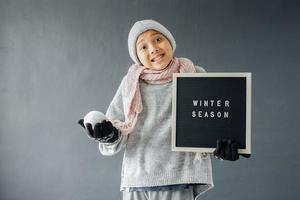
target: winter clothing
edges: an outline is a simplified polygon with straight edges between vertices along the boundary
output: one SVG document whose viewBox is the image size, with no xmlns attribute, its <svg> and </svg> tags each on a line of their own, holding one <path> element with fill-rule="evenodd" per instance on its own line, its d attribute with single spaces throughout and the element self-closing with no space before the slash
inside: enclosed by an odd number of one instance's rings
<svg viewBox="0 0 300 200">
<path fill-rule="evenodd" d="M 148 199 L 155 200 L 193 200 L 194 198 L 194 196 L 193 187 L 189 187 L 184 189 L 175 191 L 143 191 L 137 192 L 139 191 L 133 192 L 131 192 L 123 191 L 123 200 L 150 200 Z"/>
<path fill-rule="evenodd" d="M 190 185 L 188 184 L 178 184 L 174 185 L 166 185 L 162 186 L 146 187 L 134 187 L 126 188 L 126 191 L 132 192 L 135 191 L 161 191 L 180 190 L 189 188 Z"/>
<path fill-rule="evenodd" d="M 155 30 L 163 34 L 169 41 L 172 46 L 173 52 L 175 52 L 176 47 L 176 43 L 174 38 L 168 29 L 161 24 L 153 20 L 141 20 L 143 21 L 138 21 L 134 24 L 129 33 L 128 38 L 128 48 L 130 56 L 135 63 L 140 64 L 140 62 L 137 56 L 136 51 L 136 42 L 139 35 L 144 32 L 148 30 Z"/>
<path fill-rule="evenodd" d="M 180 184 L 196 184 L 192 186 L 195 198 L 213 187 L 211 160 L 209 155 L 201 156 L 200 159 L 196 159 L 195 153 L 189 152 L 177 152 L 171 151 L 171 125 L 172 119 L 171 115 L 172 107 L 172 82 L 168 82 L 163 84 L 150 84 L 139 78 L 139 84 L 143 106 L 143 112 L 140 113 L 135 126 L 130 135 L 124 135 L 119 132 L 119 139 L 113 143 L 99 143 L 100 152 L 104 155 L 114 155 L 124 148 L 124 153 L 121 176 L 121 182 L 120 191 L 130 191 L 130 188 L 139 187 L 149 187 Z M 125 120 L 124 105 L 124 94 L 122 94 L 128 80 L 128 74 L 123 79 L 106 113 L 107 119 L 116 119 Z M 203 68 L 196 66 L 196 72 L 206 72 Z"/>
<path fill-rule="evenodd" d="M 173 73 L 195 73 L 195 68 L 192 62 L 185 58 L 178 58 L 174 57 L 170 63 L 165 69 L 161 70 L 152 70 L 138 64 L 135 64 L 130 67 L 127 74 L 127 78 L 122 91 L 123 106 L 124 106 L 125 121 L 121 121 L 118 119 L 110 119 L 115 127 L 117 127 L 122 133 L 124 135 L 131 133 L 137 121 L 139 115 L 142 111 L 143 107 L 142 100 L 139 83 L 139 78 L 146 82 L 150 84 L 164 84 L 172 81 Z"/>
</svg>

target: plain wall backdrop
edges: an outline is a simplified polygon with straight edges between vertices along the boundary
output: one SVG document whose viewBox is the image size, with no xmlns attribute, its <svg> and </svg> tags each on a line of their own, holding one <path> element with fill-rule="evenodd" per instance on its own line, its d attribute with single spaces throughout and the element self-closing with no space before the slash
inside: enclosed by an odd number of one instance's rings
<svg viewBox="0 0 300 200">
<path fill-rule="evenodd" d="M 87 138 L 84 131 L 76 122 L 89 111 L 96 110 L 105 112 L 128 68 L 132 62 L 127 51 L 127 38 L 129 30 L 135 21 L 149 18 L 157 20 L 166 26 L 173 34 L 177 42 L 176 56 L 189 58 L 196 64 L 202 66 L 209 72 L 252 72 L 253 79 L 252 140 L 252 159 L 241 158 L 238 162 L 219 161 L 213 158 L 213 172 L 215 188 L 203 195 L 201 199 L 244 200 L 262 199 L 279 200 L 292 200 L 299 199 L 300 162 L 299 131 L 300 127 L 299 123 L 300 33 L 300 1 L 294 0 L 189 0 L 185 1 L 175 0 L 153 1 L 147 0 L 138 1 L 112 0 L 0 0 L 0 200 L 29 200 L 33 199 L 52 200 L 93 200 L 122 199 L 119 190 L 122 153 L 112 157 L 105 157 L 100 154 L 97 143 Z"/>
</svg>

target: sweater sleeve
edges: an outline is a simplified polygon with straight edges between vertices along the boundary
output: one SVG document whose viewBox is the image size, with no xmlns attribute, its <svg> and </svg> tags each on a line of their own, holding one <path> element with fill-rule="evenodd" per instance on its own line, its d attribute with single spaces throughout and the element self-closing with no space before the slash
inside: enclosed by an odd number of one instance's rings
<svg viewBox="0 0 300 200">
<path fill-rule="evenodd" d="M 206 71 L 203 67 L 199 66 L 195 66 L 196 70 L 196 73 L 205 73 Z"/>
<path fill-rule="evenodd" d="M 123 105 L 122 92 L 122 88 L 124 85 L 127 76 L 125 76 L 122 81 L 115 95 L 106 112 L 106 117 L 109 119 L 117 119 L 123 121 L 125 120 L 124 109 Z M 118 134 L 119 136 L 117 140 L 112 143 L 105 143 L 99 142 L 99 149 L 101 154 L 107 156 L 111 156 L 116 154 L 123 149 L 126 145 L 128 136 L 122 135 L 120 130 L 118 130 Z"/>
</svg>

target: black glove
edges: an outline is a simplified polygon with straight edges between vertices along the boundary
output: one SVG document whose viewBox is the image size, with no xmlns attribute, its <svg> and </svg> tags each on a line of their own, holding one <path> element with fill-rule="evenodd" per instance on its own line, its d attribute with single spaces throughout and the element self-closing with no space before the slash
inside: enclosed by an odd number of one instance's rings
<svg viewBox="0 0 300 200">
<path fill-rule="evenodd" d="M 248 158 L 252 155 L 250 154 L 239 154 L 238 151 L 238 147 L 237 143 L 233 140 L 227 139 L 220 139 L 222 140 L 217 140 L 217 143 L 215 151 L 213 153 L 215 157 L 220 159 L 225 160 L 234 161 L 239 159 L 239 155 L 244 156 L 242 157 Z"/>
<path fill-rule="evenodd" d="M 118 139 L 119 135 L 118 130 L 114 127 L 110 121 L 107 121 L 105 120 L 100 123 L 96 123 L 93 131 L 92 126 L 90 123 L 86 123 L 84 126 L 84 120 L 82 119 L 81 118 L 78 122 L 86 131 L 89 137 L 101 142 L 106 143 L 112 143 Z"/>
</svg>

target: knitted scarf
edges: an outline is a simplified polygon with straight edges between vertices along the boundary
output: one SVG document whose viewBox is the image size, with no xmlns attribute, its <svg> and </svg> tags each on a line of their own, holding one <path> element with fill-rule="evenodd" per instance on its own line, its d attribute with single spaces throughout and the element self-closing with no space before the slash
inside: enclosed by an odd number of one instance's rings
<svg viewBox="0 0 300 200">
<path fill-rule="evenodd" d="M 192 73 L 196 72 L 194 65 L 189 59 L 185 58 L 178 58 L 174 57 L 170 63 L 165 69 L 161 70 L 152 70 L 138 64 L 133 64 L 129 69 L 127 75 L 127 79 L 124 86 L 122 88 L 122 94 L 124 110 L 125 118 L 125 122 L 115 119 L 111 119 L 114 126 L 120 130 L 122 134 L 127 135 L 133 131 L 139 115 L 143 109 L 141 92 L 140 91 L 139 78 L 150 84 L 162 84 L 167 83 L 172 81 L 173 77 L 173 73 Z"/>
</svg>

